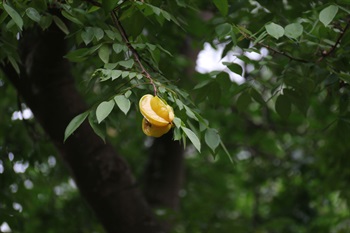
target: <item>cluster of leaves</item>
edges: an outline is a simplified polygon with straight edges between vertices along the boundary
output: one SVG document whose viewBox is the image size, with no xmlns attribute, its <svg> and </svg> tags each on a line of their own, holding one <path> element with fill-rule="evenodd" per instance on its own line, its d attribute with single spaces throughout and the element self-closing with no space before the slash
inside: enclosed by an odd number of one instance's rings
<svg viewBox="0 0 350 233">
<path fill-rule="evenodd" d="M 113 93 L 109 100 L 100 102 L 96 106 L 85 112 L 80 114 L 74 118 L 66 128 L 65 136 L 65 140 L 80 126 L 85 119 L 89 116 L 89 123 L 98 135 L 105 140 L 105 133 L 98 125 L 110 115 L 115 105 L 126 115 L 129 111 L 132 103 L 137 107 L 137 97 L 146 90 L 149 83 L 144 81 L 146 78 L 143 74 L 134 72 L 135 71 L 98 68 L 93 75 L 93 80 L 97 77 L 98 84 L 113 87 Z M 190 95 L 178 89 L 176 86 L 169 84 L 163 84 L 168 81 L 154 72 L 155 84 L 158 88 L 159 94 L 166 98 L 171 105 L 175 108 L 176 116 L 174 120 L 174 140 L 181 140 L 186 147 L 186 135 L 199 152 L 201 149 L 201 143 L 197 135 L 204 133 L 205 142 L 211 149 L 214 154 L 221 141 L 220 136 L 216 130 L 208 126 L 208 121 L 203 118 L 197 111 L 193 109 L 195 106 L 188 101 Z M 125 62 L 121 62 L 125 68 L 129 67 L 126 63 L 133 63 L 133 59 Z M 191 122 L 191 120 L 199 123 L 199 129 Z M 181 119 L 188 119 L 187 124 Z M 221 145 L 225 148 L 223 144 Z"/>
<path fill-rule="evenodd" d="M 237 107 L 246 105 L 251 98 L 261 105 L 268 103 L 274 102 L 275 109 L 280 116 L 287 119 L 292 110 L 293 105 L 306 116 L 310 102 L 304 100 L 308 100 L 313 93 L 319 93 L 325 90 L 330 81 L 327 76 L 313 75 L 315 64 L 321 69 L 318 72 L 328 73 L 328 77 L 332 76 L 332 83 L 337 83 L 333 78 L 338 77 L 338 83 L 347 83 L 348 72 L 338 67 L 341 60 L 335 56 L 330 56 L 326 64 L 322 63 L 323 57 L 327 57 L 333 53 L 342 53 L 342 46 L 339 46 L 340 42 L 345 46 L 348 42 L 348 35 L 347 31 L 349 23 L 347 18 L 348 10 L 340 5 L 328 5 L 318 12 L 316 7 L 306 13 L 304 18 L 298 18 L 295 23 L 289 23 L 284 28 L 275 22 L 271 22 L 267 23 L 258 29 L 254 33 L 246 27 L 225 22 L 216 26 L 215 31 L 219 39 L 226 43 L 223 56 L 233 49 L 239 48 L 237 58 L 241 60 L 245 66 L 249 64 L 254 66 L 253 72 L 245 72 L 245 78 L 247 82 L 240 86 L 239 90 L 236 89 L 234 94 L 242 93 L 237 100 Z M 246 53 L 254 52 L 260 54 L 260 47 L 266 48 L 270 53 L 258 61 L 247 58 Z M 234 63 L 222 62 L 230 70 L 239 75 L 243 75 L 242 67 Z M 271 77 L 267 80 L 257 79 L 256 76 L 262 74 L 261 69 L 267 74 L 280 74 L 278 79 Z M 273 61 L 273 55 L 277 55 L 282 59 L 279 63 Z M 206 83 L 198 85 L 204 87 Z M 269 94 L 263 90 L 270 90 Z M 249 87 L 247 92 L 245 86 Z"/>
</svg>

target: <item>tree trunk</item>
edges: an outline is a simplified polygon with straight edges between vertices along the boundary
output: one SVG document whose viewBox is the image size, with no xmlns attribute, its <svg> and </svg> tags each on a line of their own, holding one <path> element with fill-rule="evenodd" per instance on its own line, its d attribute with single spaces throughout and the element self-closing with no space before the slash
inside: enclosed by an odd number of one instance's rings
<svg viewBox="0 0 350 233">
<path fill-rule="evenodd" d="M 136 233 L 151 233 L 164 232 L 163 228 L 155 219 L 141 192 L 134 184 L 134 180 L 128 165 L 114 150 L 109 144 L 105 144 L 93 131 L 87 122 L 83 123 L 71 137 L 63 144 L 63 137 L 65 128 L 72 118 L 87 109 L 85 104 L 75 87 L 69 68 L 69 62 L 63 58 L 67 50 L 63 33 L 54 25 L 44 32 L 33 30 L 25 32 L 20 40 L 20 49 L 22 61 L 21 74 L 17 75 L 10 65 L 3 67 L 4 72 L 16 88 L 57 148 L 70 170 L 82 195 L 90 205 L 105 228 L 107 232 Z"/>
<path fill-rule="evenodd" d="M 184 167 L 183 161 L 184 151 L 179 142 L 172 140 L 172 134 L 168 133 L 162 137 L 155 139 L 150 151 L 150 158 L 145 174 L 145 187 L 144 192 L 147 200 L 152 206 L 163 207 L 167 207 L 177 211 L 179 205 L 179 190 L 181 189 L 183 181 L 183 173 Z"/>
</svg>

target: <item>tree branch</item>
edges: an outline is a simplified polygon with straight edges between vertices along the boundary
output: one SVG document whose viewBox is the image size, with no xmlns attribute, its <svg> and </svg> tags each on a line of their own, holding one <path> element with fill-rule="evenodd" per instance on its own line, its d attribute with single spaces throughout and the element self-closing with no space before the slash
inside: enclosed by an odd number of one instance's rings
<svg viewBox="0 0 350 233">
<path fill-rule="evenodd" d="M 260 42 L 257 42 L 256 44 L 269 50 L 277 54 L 279 54 L 288 58 L 291 60 L 292 60 L 303 63 L 311 63 L 311 61 L 306 60 L 299 58 L 294 57 L 287 53 L 283 51 L 280 51 L 270 46 Z M 239 32 L 245 37 L 243 38 L 245 38 L 251 41 L 253 41 L 256 39 L 254 38 L 242 31 Z"/>
<path fill-rule="evenodd" d="M 151 76 L 147 70 L 146 70 L 141 61 L 142 59 L 136 50 L 131 44 L 128 38 L 127 34 L 120 21 L 116 13 L 116 12 L 125 1 L 124 1 L 110 12 L 111 16 L 116 28 L 117 28 L 121 35 L 126 45 L 132 54 L 134 58 L 134 60 L 139 66 L 141 70 L 141 71 L 150 82 L 150 83 L 153 87 L 155 97 L 157 94 L 157 88 Z M 102 8 L 102 4 L 93 0 L 84 0 L 94 5 Z M 150 68 L 154 70 L 154 69 L 151 65 L 146 62 L 146 63 Z"/>
<path fill-rule="evenodd" d="M 150 82 L 153 87 L 155 97 L 157 94 L 157 88 L 151 76 L 148 72 L 144 67 L 140 59 L 140 56 L 133 46 L 131 44 L 129 40 L 125 30 L 122 25 L 115 11 L 113 10 L 111 13 L 112 18 L 116 27 L 121 34 L 122 37 L 129 50 L 130 50 L 133 55 L 135 61 L 139 66 L 140 67 L 142 72 Z"/>
<path fill-rule="evenodd" d="M 294 57 L 287 53 L 283 51 L 280 51 L 268 45 L 258 42 L 257 44 L 277 54 L 279 54 L 288 58 L 291 60 L 292 60 L 303 63 L 311 63 L 311 61 L 306 60 L 299 58 Z"/>
<path fill-rule="evenodd" d="M 347 22 L 346 26 L 342 29 L 341 30 L 339 35 L 334 45 L 328 50 L 326 50 L 322 52 L 322 56 L 317 60 L 317 63 L 321 62 L 322 60 L 333 53 L 340 44 L 343 37 L 346 31 L 349 29 L 350 25 L 350 19 L 348 19 Z M 347 17 L 350 18 L 350 16 Z"/>
</svg>

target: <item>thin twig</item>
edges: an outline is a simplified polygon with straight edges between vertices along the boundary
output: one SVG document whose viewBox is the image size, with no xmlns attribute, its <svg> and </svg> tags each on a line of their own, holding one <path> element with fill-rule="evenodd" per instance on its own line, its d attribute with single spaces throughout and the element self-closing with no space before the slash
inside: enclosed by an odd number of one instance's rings
<svg viewBox="0 0 350 233">
<path fill-rule="evenodd" d="M 263 47 L 264 47 L 269 50 L 274 52 L 275 53 L 282 55 L 292 60 L 304 63 L 310 63 L 310 61 L 299 58 L 294 57 L 283 51 L 280 51 L 268 45 L 266 45 L 262 43 L 258 42 L 257 44 Z"/>
<path fill-rule="evenodd" d="M 320 62 L 326 57 L 333 53 L 338 46 L 340 44 L 343 37 L 346 31 L 349 29 L 350 25 L 350 19 L 348 19 L 348 21 L 344 29 L 341 30 L 339 35 L 335 43 L 328 51 L 326 50 L 322 52 L 322 56 L 317 60 L 317 63 Z"/>
<path fill-rule="evenodd" d="M 138 53 L 135 49 L 131 44 L 128 38 L 125 30 L 121 24 L 117 15 L 115 11 L 112 11 L 111 13 L 113 21 L 114 21 L 115 25 L 120 33 L 129 50 L 130 50 L 133 55 L 135 62 L 140 66 L 142 73 L 147 77 L 145 78 L 149 79 L 151 84 L 152 84 L 154 90 L 154 94 L 156 97 L 157 93 L 157 89 L 155 84 L 151 76 L 148 72 L 144 67 L 140 59 L 140 57 Z"/>
<path fill-rule="evenodd" d="M 150 83 L 153 87 L 155 97 L 157 94 L 157 88 L 151 76 L 147 70 L 146 70 L 141 61 L 142 60 L 152 69 L 154 68 L 153 67 L 142 59 L 136 50 L 131 44 L 128 38 L 127 34 L 120 21 L 115 11 L 119 8 L 121 4 L 111 11 L 111 16 L 116 27 L 120 33 L 126 45 L 132 54 L 134 58 L 134 60 L 139 66 L 141 70 L 141 73 L 144 74 L 147 79 L 149 79 Z M 85 0 L 88 2 L 92 4 L 93 5 L 101 7 L 102 5 L 94 0 Z"/>
<path fill-rule="evenodd" d="M 257 42 L 256 44 L 262 47 L 264 47 L 269 50 L 275 53 L 279 54 L 288 58 L 291 60 L 292 60 L 304 63 L 310 63 L 310 61 L 299 58 L 294 57 L 287 53 L 283 51 L 280 51 L 270 46 L 260 42 Z M 240 31 L 241 33 L 244 37 L 245 38 L 251 41 L 253 41 L 256 39 L 254 38 L 242 31 Z"/>
</svg>

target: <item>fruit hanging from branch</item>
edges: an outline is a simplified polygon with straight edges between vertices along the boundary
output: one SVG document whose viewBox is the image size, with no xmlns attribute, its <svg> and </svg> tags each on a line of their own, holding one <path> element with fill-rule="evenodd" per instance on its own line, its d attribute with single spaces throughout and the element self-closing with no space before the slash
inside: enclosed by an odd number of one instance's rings
<svg viewBox="0 0 350 233">
<path fill-rule="evenodd" d="M 171 106 L 170 106 L 157 96 L 154 96 L 150 94 L 146 94 L 140 99 L 139 104 L 140 111 L 144 118 L 142 122 L 142 129 L 144 133 L 148 136 L 159 137 L 166 133 L 170 130 L 172 126 L 172 122 L 174 118 L 174 112 Z"/>
</svg>

